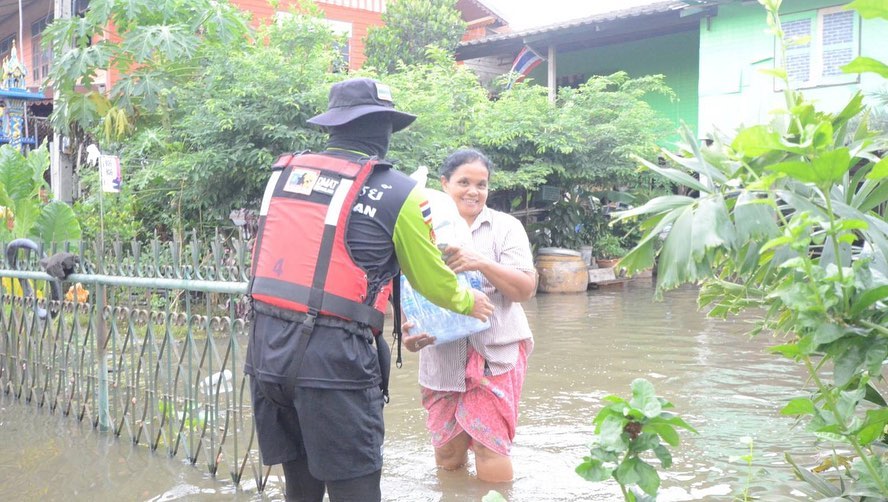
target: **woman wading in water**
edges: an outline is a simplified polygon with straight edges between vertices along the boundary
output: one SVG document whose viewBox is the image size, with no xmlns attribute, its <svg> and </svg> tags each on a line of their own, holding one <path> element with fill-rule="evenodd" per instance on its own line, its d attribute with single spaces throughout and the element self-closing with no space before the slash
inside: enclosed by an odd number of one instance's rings
<svg viewBox="0 0 888 502">
<path fill-rule="evenodd" d="M 487 207 L 488 186 L 492 168 L 486 156 L 477 150 L 457 150 L 446 159 L 441 169 L 441 181 L 444 191 L 451 196 L 471 230 L 474 249 L 451 246 L 444 250 L 447 265 L 455 272 L 478 271 L 485 276 L 481 287 L 495 305 L 489 329 L 451 343 L 435 345 L 434 338 L 424 333 L 409 333 L 412 323 L 406 320 L 404 343 L 407 349 L 420 354 L 419 381 L 422 387 L 422 402 L 428 413 L 427 424 L 435 451 L 436 464 L 447 471 L 461 468 L 467 463 L 469 450 L 473 450 L 478 478 L 488 482 L 505 482 L 513 479 L 510 451 L 515 434 L 520 396 L 526 372 L 528 355 L 532 352 L 534 341 L 521 302 L 532 298 L 537 279 L 528 237 L 521 223 L 514 217 Z"/>
</svg>

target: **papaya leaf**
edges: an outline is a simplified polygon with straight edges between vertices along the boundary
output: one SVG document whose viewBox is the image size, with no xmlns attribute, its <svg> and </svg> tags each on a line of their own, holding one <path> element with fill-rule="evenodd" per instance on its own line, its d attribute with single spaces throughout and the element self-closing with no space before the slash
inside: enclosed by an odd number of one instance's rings
<svg viewBox="0 0 888 502">
<path fill-rule="evenodd" d="M 53 201 L 43 207 L 31 231 L 31 236 L 36 237 L 46 245 L 53 243 L 59 243 L 67 241 L 78 241 L 81 237 L 81 229 L 76 217 L 71 207 L 66 203 L 59 201 Z"/>
</svg>

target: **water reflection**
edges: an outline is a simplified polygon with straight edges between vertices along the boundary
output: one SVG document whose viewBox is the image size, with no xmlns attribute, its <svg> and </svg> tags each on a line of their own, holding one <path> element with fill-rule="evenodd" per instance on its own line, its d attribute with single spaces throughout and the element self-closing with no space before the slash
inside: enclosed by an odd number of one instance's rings
<svg viewBox="0 0 888 502">
<path fill-rule="evenodd" d="M 516 480 L 508 485 L 491 485 L 477 481 L 471 463 L 465 472 L 437 472 L 424 427 L 425 415 L 419 401 L 416 358 L 407 352 L 403 369 L 393 369 L 391 404 L 385 409 L 387 430 L 383 487 L 385 501 L 479 501 L 490 489 L 498 489 L 510 502 L 597 500 L 619 500 L 619 489 L 611 483 L 588 483 L 574 473 L 592 432 L 591 420 L 605 394 L 627 395 L 632 379 L 646 377 L 701 434 L 695 437 L 683 433 L 683 445 L 674 452 L 674 467 L 665 473 L 660 500 L 727 500 L 746 485 L 747 466 L 731 458 L 749 453 L 740 438 L 753 437 L 755 452 L 753 493 L 773 501 L 779 494 L 796 498 L 782 455 L 787 450 L 803 459 L 813 440 L 803 432 L 791 430 L 792 420 L 779 416 L 780 403 L 798 394 L 804 378 L 794 365 L 762 352 L 769 342 L 765 337 L 750 340 L 741 334 L 749 327 L 744 321 L 712 321 L 696 311 L 696 290 L 684 289 L 668 294 L 663 302 L 653 302 L 650 283 L 634 282 L 625 287 L 592 291 L 585 295 L 542 295 L 525 305 L 537 342 L 530 363 L 514 452 Z M 272 469 L 267 491 L 261 495 L 249 484 L 235 491 L 227 472 L 212 477 L 182 461 L 136 447 L 63 416 L 0 397 L 0 500 L 31 500 L 282 500 L 278 469 Z"/>
</svg>

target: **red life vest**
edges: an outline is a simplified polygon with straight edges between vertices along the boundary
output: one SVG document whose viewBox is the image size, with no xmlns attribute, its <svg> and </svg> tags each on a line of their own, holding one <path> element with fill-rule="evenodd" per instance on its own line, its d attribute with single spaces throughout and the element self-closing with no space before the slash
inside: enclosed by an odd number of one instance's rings
<svg viewBox="0 0 888 502">
<path fill-rule="evenodd" d="M 346 245 L 345 234 L 352 209 L 377 161 L 373 158 L 363 164 L 335 156 L 312 154 L 283 155 L 278 159 L 266 188 L 261 207 L 258 236 L 253 250 L 252 275 L 249 293 L 253 299 L 275 309 L 331 316 L 368 325 L 377 332 L 382 329 L 386 304 L 391 290 L 391 281 L 372 298 L 368 299 L 368 278 L 365 270 L 354 262 Z"/>
</svg>

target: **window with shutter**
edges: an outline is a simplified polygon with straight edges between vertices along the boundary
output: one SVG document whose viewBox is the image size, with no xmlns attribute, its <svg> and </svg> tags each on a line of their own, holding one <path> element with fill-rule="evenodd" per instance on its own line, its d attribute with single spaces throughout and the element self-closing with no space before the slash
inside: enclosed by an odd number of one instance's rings
<svg viewBox="0 0 888 502">
<path fill-rule="evenodd" d="M 0 61 L 3 61 L 10 56 L 12 47 L 15 43 L 16 39 L 16 34 L 14 33 L 8 36 L 1 41 L 0 42 Z M 18 50 L 20 55 L 21 48 L 19 48 Z"/>
<path fill-rule="evenodd" d="M 812 16 L 807 18 L 793 20 L 783 23 L 784 35 L 784 42 L 786 46 L 786 56 L 785 67 L 790 85 L 804 84 L 810 81 L 811 77 L 812 47 L 813 28 L 814 20 Z"/>
<path fill-rule="evenodd" d="M 350 40 L 352 36 L 352 23 L 348 22 L 329 19 L 324 19 L 325 24 L 329 26 L 333 32 L 338 37 L 334 44 L 334 49 L 337 53 L 337 57 L 335 61 L 333 70 L 336 72 L 347 72 L 349 67 L 350 57 Z"/>
<path fill-rule="evenodd" d="M 31 70 L 34 84 L 41 85 L 43 81 L 47 76 L 51 67 L 53 56 L 51 48 L 42 46 L 42 33 L 48 25 L 52 23 L 53 17 L 51 14 L 32 23 L 31 30 L 32 65 Z"/>
<path fill-rule="evenodd" d="M 785 61 L 780 61 L 780 48 L 775 44 L 776 62 L 786 69 L 789 85 L 793 88 L 806 88 L 857 82 L 859 77 L 855 74 L 845 74 L 840 69 L 859 55 L 859 19 L 856 13 L 839 6 L 782 16 L 782 24 L 786 48 Z M 783 89 L 783 83 L 775 79 L 775 90 Z"/>
<path fill-rule="evenodd" d="M 849 63 L 859 54 L 859 33 L 855 25 L 855 12 L 847 10 L 833 8 L 820 10 L 819 15 L 821 56 L 820 75 L 822 83 L 841 83 L 846 74 L 841 71 L 841 67 Z"/>
</svg>

